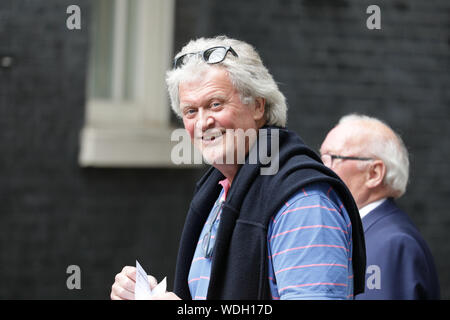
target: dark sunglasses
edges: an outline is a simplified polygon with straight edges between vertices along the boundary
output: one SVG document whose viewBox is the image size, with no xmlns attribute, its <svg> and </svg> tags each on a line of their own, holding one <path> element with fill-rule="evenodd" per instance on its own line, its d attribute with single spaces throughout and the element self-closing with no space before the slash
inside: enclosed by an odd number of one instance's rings
<svg viewBox="0 0 450 320">
<path fill-rule="evenodd" d="M 224 46 L 216 46 L 199 52 L 189 53 L 179 56 L 174 59 L 174 69 L 178 68 L 185 63 L 186 58 L 194 55 L 198 55 L 202 57 L 207 64 L 214 64 L 222 62 L 225 58 L 228 52 L 230 52 L 236 57 L 238 57 L 237 53 L 233 49 L 231 46 L 226 47 Z"/>
</svg>

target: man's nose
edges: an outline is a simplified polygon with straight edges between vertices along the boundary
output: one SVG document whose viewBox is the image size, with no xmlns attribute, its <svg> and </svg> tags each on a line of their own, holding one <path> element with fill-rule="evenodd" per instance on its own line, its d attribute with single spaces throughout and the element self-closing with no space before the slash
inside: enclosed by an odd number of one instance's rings
<svg viewBox="0 0 450 320">
<path fill-rule="evenodd" d="M 207 129 L 211 128 L 214 123 L 214 119 L 210 113 L 206 110 L 200 109 L 199 112 L 199 118 L 196 124 L 196 127 L 202 131 L 202 132 L 207 130 Z"/>
</svg>

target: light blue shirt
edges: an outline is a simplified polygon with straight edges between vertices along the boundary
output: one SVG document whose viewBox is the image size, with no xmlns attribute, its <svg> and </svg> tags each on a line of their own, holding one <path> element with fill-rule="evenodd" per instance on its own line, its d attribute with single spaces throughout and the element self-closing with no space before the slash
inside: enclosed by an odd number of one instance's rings
<svg viewBox="0 0 450 320">
<path fill-rule="evenodd" d="M 349 217 L 338 196 L 328 184 L 318 183 L 304 188 L 288 200 L 285 204 L 273 217 L 269 225 L 267 238 L 268 258 L 268 279 L 273 299 L 353 299 L 352 238 L 352 228 Z M 205 241 L 209 238 L 209 246 L 214 246 L 215 237 L 220 223 L 220 211 L 214 222 L 215 207 L 225 198 L 222 190 L 206 222 L 199 239 L 192 262 L 188 279 L 188 283 L 192 298 L 198 300 L 206 299 L 211 271 L 211 258 L 205 257 L 203 246 Z M 211 227 L 211 237 L 205 237 Z"/>
</svg>

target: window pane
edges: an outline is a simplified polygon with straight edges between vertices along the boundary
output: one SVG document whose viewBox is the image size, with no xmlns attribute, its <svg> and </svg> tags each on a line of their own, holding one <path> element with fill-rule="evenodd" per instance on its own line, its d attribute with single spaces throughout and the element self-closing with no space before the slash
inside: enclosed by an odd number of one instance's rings
<svg viewBox="0 0 450 320">
<path fill-rule="evenodd" d="M 137 0 L 127 0 L 128 7 L 127 14 L 127 29 L 125 58 L 124 83 L 124 92 L 123 90 L 125 100 L 134 100 L 135 96 L 134 91 L 135 82 L 136 60 L 136 35 L 138 34 L 137 29 Z"/>
<path fill-rule="evenodd" d="M 114 24 L 113 22 L 114 14 L 115 1 L 105 0 L 97 0 L 93 2 L 93 9 L 91 21 L 91 40 L 89 78 L 89 96 L 92 98 L 104 98 L 106 99 L 111 97 L 112 65 L 113 32 Z"/>
</svg>

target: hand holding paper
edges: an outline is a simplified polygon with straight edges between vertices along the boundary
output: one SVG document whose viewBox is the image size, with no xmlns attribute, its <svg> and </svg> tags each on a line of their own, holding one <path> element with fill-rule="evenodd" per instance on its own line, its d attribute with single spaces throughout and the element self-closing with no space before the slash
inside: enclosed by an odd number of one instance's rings
<svg viewBox="0 0 450 320">
<path fill-rule="evenodd" d="M 136 300 L 150 300 L 154 296 L 160 296 L 166 293 L 167 284 L 166 281 L 166 276 L 155 288 L 151 289 L 147 274 L 136 259 L 136 274 L 135 297 Z"/>
<path fill-rule="evenodd" d="M 110 296 L 112 300 L 156 300 L 181 300 L 175 293 L 166 291 L 167 286 L 165 277 L 158 285 L 155 278 L 151 276 L 148 276 L 140 264 L 136 260 L 136 267 L 132 266 L 125 266 L 120 273 L 115 276 L 115 281 L 112 287 Z"/>
</svg>

